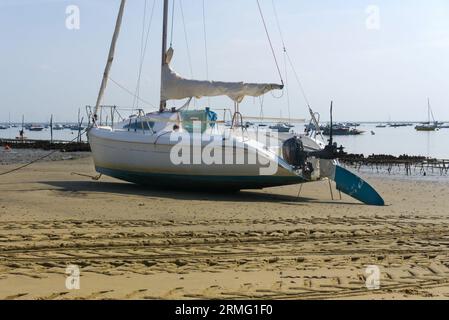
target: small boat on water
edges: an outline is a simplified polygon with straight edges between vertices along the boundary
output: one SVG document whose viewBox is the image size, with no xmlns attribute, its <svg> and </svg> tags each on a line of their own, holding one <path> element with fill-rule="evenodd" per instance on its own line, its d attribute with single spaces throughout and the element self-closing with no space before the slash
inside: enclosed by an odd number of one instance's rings
<svg viewBox="0 0 449 320">
<path fill-rule="evenodd" d="M 390 122 L 389 127 L 395 128 L 404 127 L 408 126 L 408 124 L 404 123 L 391 123 Z"/>
<path fill-rule="evenodd" d="M 63 130 L 64 128 L 64 126 L 60 124 L 57 124 L 53 126 L 53 130 Z"/>
<path fill-rule="evenodd" d="M 378 128 L 385 128 L 388 127 L 384 124 L 379 124 L 375 127 Z"/>
<path fill-rule="evenodd" d="M 70 128 L 70 130 L 75 131 L 81 131 L 85 129 L 85 127 L 81 125 L 72 125 L 68 128 Z"/>
<path fill-rule="evenodd" d="M 9 129 L 9 126 L 4 125 L 0 125 L 0 130 L 4 130 Z"/>
<path fill-rule="evenodd" d="M 292 127 L 287 125 L 284 123 L 277 123 L 279 124 L 269 126 L 270 129 L 278 132 L 285 133 L 290 131 Z"/>
<path fill-rule="evenodd" d="M 332 126 L 332 133 L 334 135 L 340 136 L 351 135 L 360 135 L 364 133 L 364 131 L 349 127 L 349 126 L 341 124 L 337 124 Z M 323 135 L 328 136 L 332 135 L 331 134 L 331 126 L 327 124 L 327 126 L 321 128 Z"/>
<path fill-rule="evenodd" d="M 415 127 L 415 130 L 420 131 L 428 131 L 428 132 L 432 131 L 436 131 L 438 128 L 437 126 L 430 124 L 422 124 L 424 125 L 419 125 Z"/>
<path fill-rule="evenodd" d="M 41 125 L 37 125 L 33 124 L 27 127 L 29 128 L 26 128 L 30 131 L 32 131 L 37 132 L 42 131 L 46 128 L 45 127 Z"/>
<path fill-rule="evenodd" d="M 428 121 L 426 122 L 424 122 L 419 125 L 415 126 L 415 130 L 420 131 L 424 131 L 428 132 L 435 131 L 439 129 L 439 124 L 434 118 L 433 112 L 430 105 L 430 99 L 428 99 Z M 430 118 L 434 119 L 433 120 L 431 123 Z"/>
</svg>

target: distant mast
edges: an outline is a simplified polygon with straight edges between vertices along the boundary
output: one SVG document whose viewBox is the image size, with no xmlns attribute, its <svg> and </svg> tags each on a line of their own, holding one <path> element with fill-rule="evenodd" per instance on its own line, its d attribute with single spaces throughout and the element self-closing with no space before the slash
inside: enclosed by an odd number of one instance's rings
<svg viewBox="0 0 449 320">
<path fill-rule="evenodd" d="M 162 55 L 161 70 L 167 63 L 166 59 L 167 45 L 168 22 L 168 7 L 169 5 L 168 0 L 164 0 L 163 15 L 163 23 L 162 44 Z M 162 99 L 162 75 L 161 77 L 161 98 L 159 111 L 164 112 L 166 108 L 166 101 Z M 162 71 L 161 74 L 163 74 Z"/>
</svg>

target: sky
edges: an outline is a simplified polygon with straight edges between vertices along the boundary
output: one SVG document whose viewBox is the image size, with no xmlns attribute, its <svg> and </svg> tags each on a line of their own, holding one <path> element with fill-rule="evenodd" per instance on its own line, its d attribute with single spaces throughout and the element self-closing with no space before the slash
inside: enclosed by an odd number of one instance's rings
<svg viewBox="0 0 449 320">
<path fill-rule="evenodd" d="M 275 3 L 286 48 L 313 109 L 321 114 L 322 120 L 327 120 L 330 101 L 334 101 L 335 120 L 344 121 L 427 120 L 427 97 L 429 97 L 436 120 L 449 120 L 449 1 L 441 0 L 259 0 L 286 87 L 285 91 L 269 93 L 262 99 L 246 98 L 241 105 L 243 115 L 279 117 L 308 118 L 307 104 L 284 53 L 273 7 Z M 120 0 L 0 0 L 0 121 L 21 121 L 22 113 L 30 121 L 48 121 L 52 113 L 57 121 L 74 121 L 79 108 L 95 104 L 119 7 Z M 175 53 L 172 65 L 176 71 L 184 76 L 204 80 L 208 72 L 210 80 L 259 82 L 281 82 L 255 0 L 205 0 L 207 68 L 202 9 L 202 0 L 176 0 L 173 24 L 173 46 Z M 140 62 L 145 3 L 147 29 L 154 1 L 154 8 L 142 71 L 140 96 L 143 101 L 139 106 L 150 112 L 159 104 L 160 80 L 162 0 L 128 0 L 110 78 L 122 86 L 109 82 L 103 103 L 127 108 L 134 106 L 134 98 L 124 88 L 135 92 Z M 232 101 L 225 97 L 197 100 L 195 106 L 232 107 Z M 79 29 L 67 28 L 67 7 L 73 5 L 79 8 Z M 171 102 L 170 106 L 181 106 L 183 102 Z"/>
</svg>

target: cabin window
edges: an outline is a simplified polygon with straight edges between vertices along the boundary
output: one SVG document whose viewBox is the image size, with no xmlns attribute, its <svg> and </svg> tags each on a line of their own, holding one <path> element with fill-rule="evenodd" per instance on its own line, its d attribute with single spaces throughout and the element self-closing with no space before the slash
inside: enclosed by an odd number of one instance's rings
<svg viewBox="0 0 449 320">
<path fill-rule="evenodd" d="M 154 122 L 144 121 L 136 121 L 134 120 L 129 123 L 123 127 L 124 129 L 133 130 L 152 130 L 154 126 Z"/>
</svg>

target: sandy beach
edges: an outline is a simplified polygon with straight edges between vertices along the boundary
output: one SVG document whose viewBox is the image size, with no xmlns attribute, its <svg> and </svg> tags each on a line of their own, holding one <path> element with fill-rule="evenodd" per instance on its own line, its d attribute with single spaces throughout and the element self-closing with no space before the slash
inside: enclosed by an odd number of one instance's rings
<svg viewBox="0 0 449 320">
<path fill-rule="evenodd" d="M 449 292 L 449 182 L 406 179 L 370 176 L 366 179 L 385 197 L 387 207 L 366 207 L 343 194 L 342 200 L 331 201 L 327 181 L 304 185 L 298 199 L 299 186 L 294 186 L 228 194 L 146 189 L 106 177 L 96 182 L 71 172 L 95 175 L 91 157 L 38 163 L 12 174 L 0 177 L 0 299 L 280 299 L 422 299 L 448 299 Z M 380 270 L 380 290 L 367 290 L 365 267 L 376 264 Z M 67 265 L 78 265 L 80 272 L 80 290 L 66 289 Z M 16 166 L 10 164 L 0 166 L 1 173 Z"/>
</svg>

